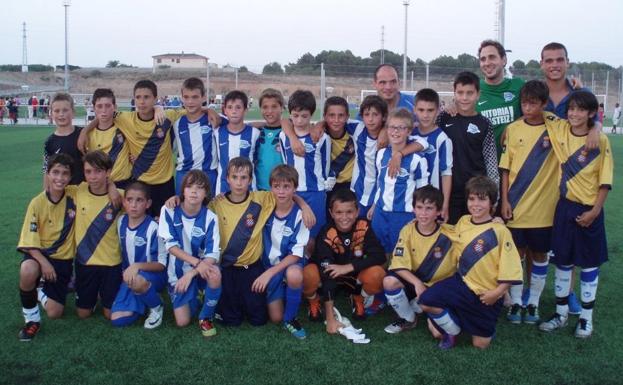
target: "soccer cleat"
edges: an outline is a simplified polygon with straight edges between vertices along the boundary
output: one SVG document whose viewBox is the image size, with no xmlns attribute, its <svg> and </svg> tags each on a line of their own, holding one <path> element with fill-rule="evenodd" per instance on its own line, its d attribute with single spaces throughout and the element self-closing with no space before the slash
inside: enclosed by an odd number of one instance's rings
<svg viewBox="0 0 623 385">
<path fill-rule="evenodd" d="M 27 342 L 31 341 L 36 335 L 40 328 L 40 323 L 31 321 L 32 322 L 27 322 L 25 326 L 21 329 L 18 335 L 20 340 L 20 341 Z"/>
<path fill-rule="evenodd" d="M 144 328 L 149 329 L 154 329 L 161 325 L 163 316 L 163 306 L 161 305 L 155 308 L 149 309 L 149 313 L 147 318 L 145 320 L 144 324 Z"/>
<path fill-rule="evenodd" d="M 580 318 L 577 323 L 574 335 L 578 338 L 589 338 L 592 334 L 593 330 L 592 321 L 587 320 L 583 318 Z"/>
<path fill-rule="evenodd" d="M 443 350 L 448 350 L 452 348 L 456 345 L 456 340 L 457 336 L 452 335 L 444 333 L 441 340 L 438 345 L 439 348 Z"/>
<path fill-rule="evenodd" d="M 526 309 L 526 313 L 524 314 L 523 321 L 526 324 L 534 325 L 535 324 L 540 320 L 539 316 L 538 307 L 534 305 L 528 305 Z"/>
<path fill-rule="evenodd" d="M 581 312 L 581 306 L 574 292 L 571 292 L 568 298 L 569 314 L 574 315 L 579 315 Z"/>
<path fill-rule="evenodd" d="M 539 325 L 539 330 L 546 332 L 551 332 L 555 330 L 559 329 L 567 325 L 568 317 L 564 317 L 556 313 L 547 321 L 543 322 Z"/>
<path fill-rule="evenodd" d="M 286 321 L 285 320 L 283 324 L 285 329 L 289 331 L 294 337 L 301 340 L 306 338 L 306 332 L 301 325 L 297 319 L 294 319 L 290 321 Z"/>
<path fill-rule="evenodd" d="M 314 322 L 318 322 L 322 321 L 323 316 L 322 314 L 322 310 L 321 303 L 319 297 L 315 296 L 317 297 L 310 299 L 308 299 L 309 304 L 308 311 L 308 317 L 310 321 Z"/>
<path fill-rule="evenodd" d="M 400 318 L 395 321 L 389 325 L 384 328 L 384 331 L 390 334 L 396 334 L 406 330 L 412 329 L 416 327 L 417 323 L 417 318 L 414 319 L 414 321 L 410 322 L 402 318 Z"/>
<path fill-rule="evenodd" d="M 522 309 L 520 304 L 513 304 L 510 308 L 507 314 L 507 319 L 510 323 L 515 324 L 521 324 L 522 316 L 521 311 Z"/>
<path fill-rule="evenodd" d="M 351 300 L 352 312 L 355 319 L 362 320 L 366 318 L 366 314 L 365 309 L 363 297 L 360 295 L 351 295 Z"/>
<path fill-rule="evenodd" d="M 379 313 L 381 310 L 385 308 L 386 304 L 384 297 L 384 296 L 375 295 L 373 301 L 367 306 L 365 306 L 365 314 L 368 316 L 374 315 Z"/>
<path fill-rule="evenodd" d="M 199 321 L 201 332 L 204 337 L 211 337 L 216 335 L 217 333 L 216 329 L 213 324 L 211 320 L 207 319 L 204 319 Z"/>
</svg>

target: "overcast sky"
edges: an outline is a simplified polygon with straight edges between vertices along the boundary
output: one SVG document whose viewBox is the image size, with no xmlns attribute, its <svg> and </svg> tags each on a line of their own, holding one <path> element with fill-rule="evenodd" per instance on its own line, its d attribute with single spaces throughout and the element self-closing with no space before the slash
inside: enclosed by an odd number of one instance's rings
<svg viewBox="0 0 623 385">
<path fill-rule="evenodd" d="M 110 60 L 143 67 L 151 67 L 151 55 L 185 51 L 204 55 L 217 64 L 246 65 L 249 69 L 259 71 L 267 62 L 276 61 L 285 64 L 292 62 L 306 52 L 316 54 L 323 50 L 351 50 L 355 55 L 367 57 L 371 51 L 380 49 L 381 26 L 385 25 L 385 48 L 402 54 L 404 42 L 404 8 L 402 0 L 240 0 L 234 1 L 166 0 L 72 0 L 69 9 L 69 63 L 85 67 L 103 67 Z M 510 61 L 539 59 L 540 47 L 551 41 L 559 41 L 567 45 L 571 61 L 594 61 L 605 62 L 616 67 L 623 64 L 623 0 L 573 0 L 563 1 L 541 0 L 506 0 L 506 47 L 514 52 L 509 55 Z M 408 10 L 408 55 L 412 58 L 433 59 L 443 54 L 455 56 L 463 52 L 475 55 L 480 41 L 494 36 L 495 0 L 412 0 Z M 1 6 L 0 38 L 1 46 L 0 64 L 22 64 L 22 22 L 26 22 L 28 39 L 28 63 L 64 64 L 64 15 L 63 0 L 3 0 Z"/>
</svg>

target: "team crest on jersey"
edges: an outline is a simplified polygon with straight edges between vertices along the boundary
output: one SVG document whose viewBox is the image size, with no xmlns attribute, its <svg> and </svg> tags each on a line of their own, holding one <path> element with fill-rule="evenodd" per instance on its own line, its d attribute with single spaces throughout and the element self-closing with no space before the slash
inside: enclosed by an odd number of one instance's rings
<svg viewBox="0 0 623 385">
<path fill-rule="evenodd" d="M 434 248 L 433 252 L 433 256 L 437 259 L 439 259 L 443 257 L 442 251 L 440 247 L 438 246 Z"/>
<path fill-rule="evenodd" d="M 247 140 L 241 140 L 239 145 L 241 149 L 246 149 L 252 146 L 251 145 Z"/>
<path fill-rule="evenodd" d="M 251 227 L 254 226 L 255 222 L 255 221 L 252 214 L 250 214 L 250 213 L 246 215 L 246 218 L 245 223 L 247 227 Z"/>
<path fill-rule="evenodd" d="M 409 173 L 405 168 L 400 168 L 399 173 L 398 171 L 398 176 L 401 177 L 408 177 Z"/>
<path fill-rule="evenodd" d="M 38 226 L 36 222 L 34 221 L 33 220 L 30 224 L 29 228 L 30 232 L 37 232 L 38 230 Z"/>
<path fill-rule="evenodd" d="M 146 240 L 144 238 L 137 236 L 134 237 L 134 242 L 135 246 L 140 247 L 145 245 L 146 244 Z"/>
<path fill-rule="evenodd" d="M 348 238 L 344 240 L 344 245 L 348 247 L 349 245 L 350 247 L 351 242 L 352 241 Z"/>
<path fill-rule="evenodd" d="M 363 256 L 363 250 L 360 248 L 356 248 L 354 251 L 354 253 L 355 257 L 360 258 Z"/>
<path fill-rule="evenodd" d="M 346 147 L 345 149 L 347 153 L 351 154 L 354 153 L 354 145 L 353 143 L 349 143 Z"/>
<path fill-rule="evenodd" d="M 550 145 L 550 140 L 549 136 L 545 136 L 543 139 L 542 143 L 542 147 L 545 148 L 549 148 L 551 144 Z"/>
<path fill-rule="evenodd" d="M 158 127 L 156 130 L 156 136 L 161 139 L 164 138 L 165 134 L 164 136 L 164 130 L 163 132 L 162 128 Z"/>
<path fill-rule="evenodd" d="M 307 153 L 311 153 L 315 151 L 315 147 L 314 145 L 309 143 L 305 143 L 304 145 L 306 154 Z"/>
<path fill-rule="evenodd" d="M 202 228 L 195 226 L 194 225 L 191 231 L 191 235 L 194 237 L 200 237 L 204 235 L 205 233 Z"/>
<path fill-rule="evenodd" d="M 293 230 L 289 227 L 288 226 L 284 226 L 282 232 L 284 237 L 285 236 L 291 236 L 293 234 Z"/>
<path fill-rule="evenodd" d="M 476 251 L 478 253 L 482 253 L 484 250 L 484 240 L 482 239 L 478 239 L 474 246 L 474 251 Z"/>
<path fill-rule="evenodd" d="M 396 247 L 394 251 L 394 256 L 399 257 L 405 256 L 404 255 L 404 248 L 402 247 Z"/>
<path fill-rule="evenodd" d="M 582 150 L 578 156 L 577 158 L 578 162 L 583 163 L 585 163 L 587 159 L 588 152 L 586 150 Z"/>
<path fill-rule="evenodd" d="M 472 134 L 476 134 L 481 132 L 477 125 L 473 124 L 474 123 L 469 123 L 467 130 L 468 133 Z"/>
<path fill-rule="evenodd" d="M 515 97 L 515 95 L 511 92 L 505 92 L 503 93 L 503 97 L 505 101 L 505 102 L 509 102 L 513 100 Z"/>
<path fill-rule="evenodd" d="M 110 222 L 111 221 L 113 220 L 113 209 L 109 207 L 110 208 L 107 208 L 104 216 L 105 220 Z"/>
<path fill-rule="evenodd" d="M 205 134 L 209 134 L 212 130 L 209 126 L 200 126 L 200 128 L 202 135 Z"/>
<path fill-rule="evenodd" d="M 266 135 L 268 138 L 272 138 L 274 134 L 272 133 L 274 132 L 267 132 Z"/>
<path fill-rule="evenodd" d="M 67 214 L 70 219 L 74 219 L 76 215 L 76 214 L 75 210 L 70 208 L 70 209 L 67 210 Z"/>
</svg>

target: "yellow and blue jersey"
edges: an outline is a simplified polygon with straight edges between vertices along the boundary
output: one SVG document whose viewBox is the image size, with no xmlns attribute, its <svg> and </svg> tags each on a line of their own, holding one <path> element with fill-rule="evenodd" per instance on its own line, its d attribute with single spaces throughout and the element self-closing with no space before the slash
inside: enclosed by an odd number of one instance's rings
<svg viewBox="0 0 623 385">
<path fill-rule="evenodd" d="M 120 112 L 115 116 L 114 123 L 124 134 L 131 153 L 135 159 L 132 167 L 132 177 L 148 184 L 161 184 L 170 180 L 173 176 L 174 169 L 172 143 L 173 143 L 172 124 L 186 111 L 182 110 L 165 110 L 167 118 L 162 125 L 158 125 L 153 119 L 148 121 L 141 120 L 137 112 Z"/>
<path fill-rule="evenodd" d="M 46 257 L 59 260 L 69 260 L 73 259 L 75 252 L 74 229 L 74 222 L 76 214 L 75 194 L 76 186 L 66 186 L 64 196 L 57 202 L 52 202 L 47 192 L 42 192 L 32 199 L 27 208 L 18 244 L 17 250 L 27 254 L 30 249 L 37 249 Z"/>
<path fill-rule="evenodd" d="M 132 166 L 130 162 L 130 151 L 124 133 L 117 127 L 113 126 L 105 130 L 101 130 L 97 128 L 91 131 L 88 138 L 89 142 L 88 147 L 91 150 L 101 150 L 108 154 L 113 163 L 113 167 L 111 173 L 111 179 L 115 182 L 128 180 L 131 176 Z"/>
<path fill-rule="evenodd" d="M 428 287 L 439 281 L 449 277 L 456 273 L 456 262 L 451 252 L 452 248 L 453 231 L 450 226 L 440 225 L 431 235 L 425 235 L 420 233 L 417 228 L 417 221 L 414 220 L 403 227 L 400 233 L 398 241 L 394 249 L 390 265 L 388 269 L 393 271 L 406 270 L 410 271 Z"/>
<path fill-rule="evenodd" d="M 536 126 L 530 125 L 523 118 L 512 123 L 507 127 L 505 141 L 499 167 L 504 170 L 508 171 L 509 186 L 508 191 L 508 197 L 513 213 L 513 218 L 507 223 L 510 228 L 539 228 L 552 226 L 555 208 L 558 198 L 559 164 L 553 152 L 550 137 L 546 126 L 558 126 L 562 121 L 552 115 L 546 115 L 544 124 Z"/>
<path fill-rule="evenodd" d="M 458 258 L 458 271 L 466 285 L 477 295 L 496 288 L 501 283 L 517 284 L 522 282 L 523 272 L 520 257 L 509 230 L 504 225 L 490 221 L 479 224 L 473 224 L 471 215 L 465 215 L 459 220 L 455 227 L 456 236 L 454 246 L 455 258 Z"/>
<path fill-rule="evenodd" d="M 250 192 L 244 201 L 236 203 L 230 201 L 227 193 L 225 199 L 211 200 L 209 208 L 217 214 L 220 237 L 221 259 L 221 265 L 225 267 L 234 266 L 248 266 L 256 262 L 260 259 L 263 250 L 262 235 L 265 224 L 275 208 L 275 200 L 272 193 L 261 191 Z"/>
<path fill-rule="evenodd" d="M 586 136 L 578 136 L 574 135 L 569 124 L 565 121 L 565 124 L 554 126 L 548 130 L 555 154 L 561 165 L 561 175 L 559 187 L 561 197 L 585 205 L 594 206 L 600 187 L 611 188 L 613 180 L 613 160 L 609 140 L 605 134 L 600 133 L 599 147 L 589 151 L 585 147 Z"/>
<path fill-rule="evenodd" d="M 344 132 L 342 136 L 338 138 L 333 137 L 329 134 L 331 142 L 331 161 L 330 165 L 329 176 L 336 178 L 336 183 L 343 183 L 350 182 L 352 178 L 355 155 L 355 149 L 352 136 L 360 122 L 356 120 L 349 120 L 344 127 Z"/>
<path fill-rule="evenodd" d="M 99 195 L 91 193 L 87 183 L 83 182 L 78 187 L 76 193 L 76 207 L 77 205 L 75 224 L 76 261 L 83 265 L 106 266 L 115 266 L 121 263 L 120 245 L 116 222 L 121 210 L 113 207 L 107 194 Z M 120 194 L 124 195 L 122 190 L 118 190 Z"/>
</svg>

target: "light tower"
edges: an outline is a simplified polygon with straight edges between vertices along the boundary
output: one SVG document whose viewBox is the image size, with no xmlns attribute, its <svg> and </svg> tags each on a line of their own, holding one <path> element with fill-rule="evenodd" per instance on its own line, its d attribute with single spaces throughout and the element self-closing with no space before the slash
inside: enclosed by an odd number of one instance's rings
<svg viewBox="0 0 623 385">
<path fill-rule="evenodd" d="M 407 66 L 407 36 L 408 14 L 408 8 L 410 1 L 411 0 L 403 0 L 403 4 L 405 7 L 405 12 L 404 33 L 405 33 L 404 38 L 404 42 L 403 65 L 403 78 L 402 87 L 406 88 Z"/>
<path fill-rule="evenodd" d="M 21 67 L 22 72 L 28 72 L 27 51 L 27 41 L 26 28 L 26 24 L 27 23 L 23 22 L 23 46 L 22 65 L 22 69 Z"/>
<path fill-rule="evenodd" d="M 384 56 L 384 40 L 385 40 L 384 36 L 385 34 L 384 29 L 384 25 L 382 25 L 381 28 L 381 45 L 380 60 L 380 64 L 384 64 L 385 61 Z"/>
<path fill-rule="evenodd" d="M 495 28 L 496 38 L 504 47 L 505 27 L 505 0 L 496 0 L 495 7 L 495 17 L 496 15 Z"/>
<path fill-rule="evenodd" d="M 65 56 L 64 79 L 64 88 L 65 92 L 69 92 L 69 80 L 68 57 L 68 9 L 71 4 L 70 0 L 64 0 L 63 3 L 65 19 Z"/>
</svg>

